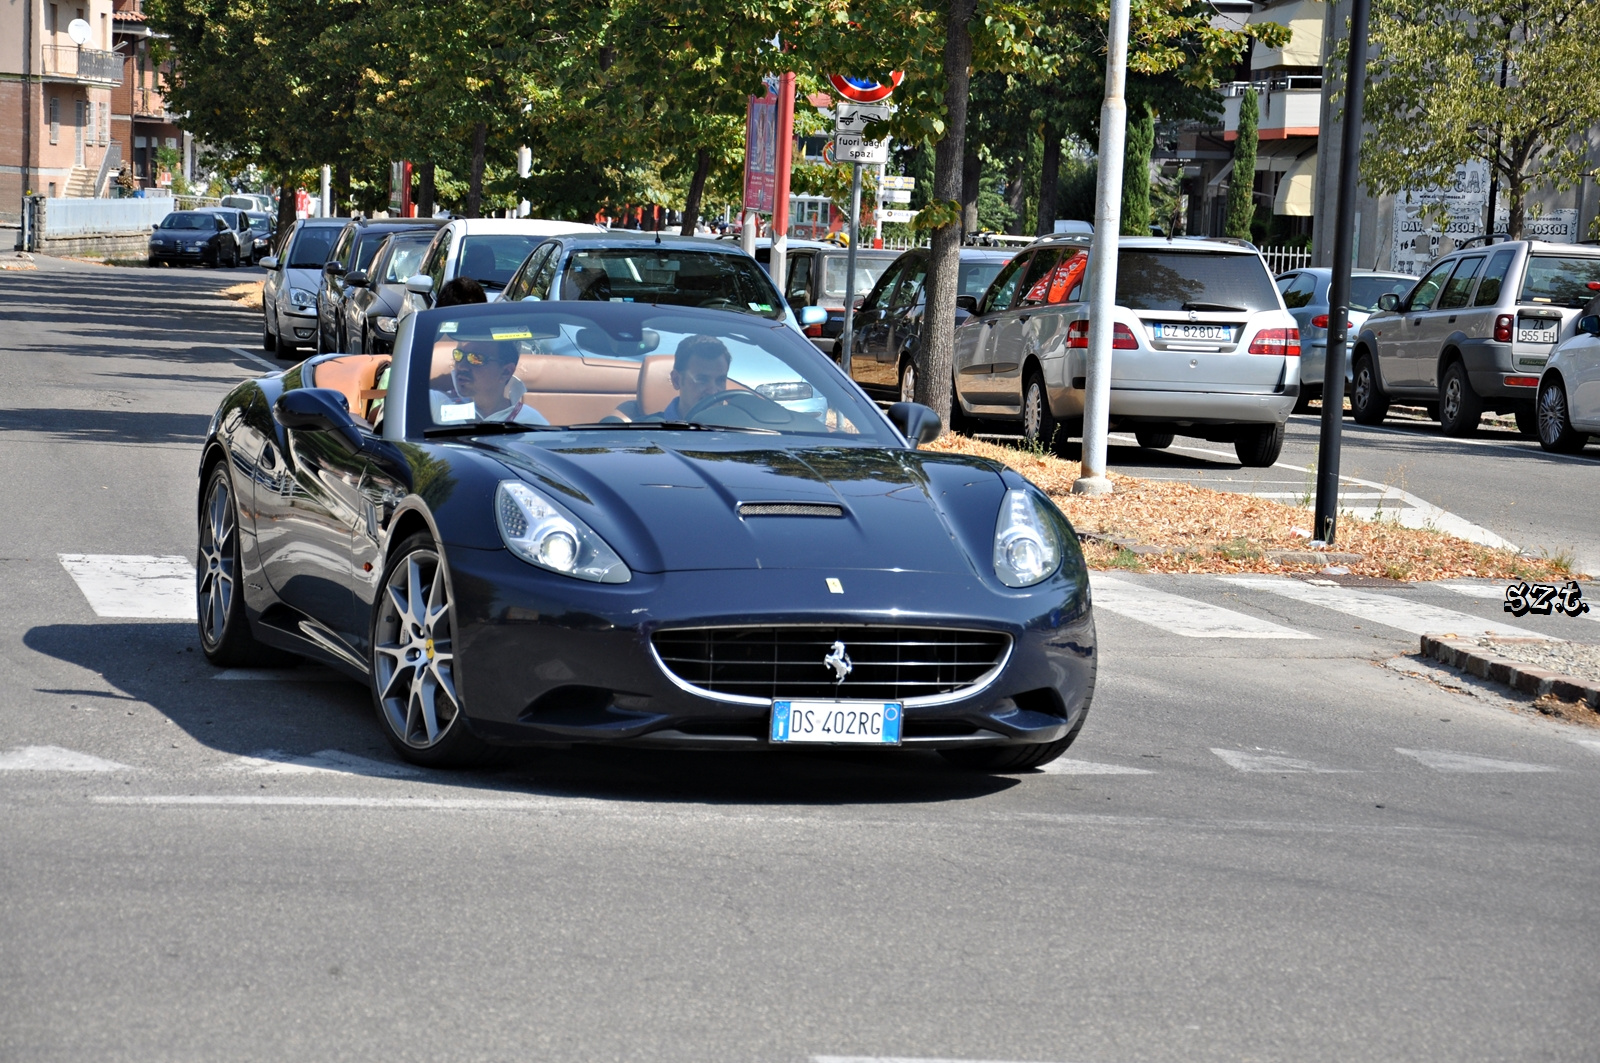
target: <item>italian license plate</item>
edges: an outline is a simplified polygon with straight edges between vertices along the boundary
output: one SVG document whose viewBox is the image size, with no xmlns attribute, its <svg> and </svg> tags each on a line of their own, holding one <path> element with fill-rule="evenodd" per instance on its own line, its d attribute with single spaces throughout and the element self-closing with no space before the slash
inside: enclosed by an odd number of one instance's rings
<svg viewBox="0 0 1600 1063">
<path fill-rule="evenodd" d="M 1159 323 L 1154 326 L 1156 338 L 1170 340 L 1186 340 L 1220 342 L 1229 342 L 1233 339 L 1231 326 L 1221 325 L 1187 324 L 1175 324 Z"/>
<path fill-rule="evenodd" d="M 1553 321 L 1546 323 L 1523 319 L 1519 324 L 1517 338 L 1519 342 L 1548 343 L 1554 341 L 1556 334 Z"/>
<path fill-rule="evenodd" d="M 778 743 L 852 744 L 899 745 L 903 709 L 899 703 L 851 701 L 775 701 L 772 709 L 771 742 Z"/>
</svg>

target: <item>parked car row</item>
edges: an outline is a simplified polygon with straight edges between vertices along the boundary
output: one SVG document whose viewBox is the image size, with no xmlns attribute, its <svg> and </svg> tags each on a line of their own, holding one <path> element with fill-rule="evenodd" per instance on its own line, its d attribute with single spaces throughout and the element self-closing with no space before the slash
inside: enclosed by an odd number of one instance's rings
<svg viewBox="0 0 1600 1063">
<path fill-rule="evenodd" d="M 170 212 L 154 227 L 148 240 L 147 266 L 188 264 L 236 267 L 256 260 L 257 233 L 247 212 L 235 207 L 205 207 Z"/>
</svg>

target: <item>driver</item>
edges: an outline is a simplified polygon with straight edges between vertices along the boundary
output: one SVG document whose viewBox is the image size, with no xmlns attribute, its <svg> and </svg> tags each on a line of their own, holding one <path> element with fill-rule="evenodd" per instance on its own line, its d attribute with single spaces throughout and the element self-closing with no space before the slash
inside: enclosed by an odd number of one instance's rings
<svg viewBox="0 0 1600 1063">
<path fill-rule="evenodd" d="M 502 421 L 541 425 L 549 424 L 548 420 L 524 401 L 526 386 L 513 376 L 520 357 L 515 341 L 477 340 L 461 340 L 452 351 L 452 391 L 430 391 L 432 418 L 437 425 L 462 421 Z"/>
<path fill-rule="evenodd" d="M 731 364 L 731 354 L 720 339 L 707 335 L 695 335 L 685 339 L 677 348 L 670 379 L 678 394 L 659 414 L 660 419 L 668 421 L 682 420 L 704 400 L 728 390 L 728 374 Z"/>
</svg>

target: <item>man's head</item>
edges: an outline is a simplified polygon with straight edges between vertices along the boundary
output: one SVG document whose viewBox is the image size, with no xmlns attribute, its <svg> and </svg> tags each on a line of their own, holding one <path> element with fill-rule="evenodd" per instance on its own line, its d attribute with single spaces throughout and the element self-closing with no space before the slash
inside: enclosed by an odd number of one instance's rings
<svg viewBox="0 0 1600 1063">
<path fill-rule="evenodd" d="M 461 276 L 448 282 L 440 288 L 435 303 L 435 307 L 444 307 L 487 302 L 486 294 L 479 281 L 469 276 Z"/>
<path fill-rule="evenodd" d="M 506 390 L 519 359 L 517 345 L 511 341 L 479 340 L 461 340 L 452 352 L 452 377 L 456 395 L 475 402 L 481 415 L 497 411 L 506 405 Z"/>
<path fill-rule="evenodd" d="M 679 346 L 675 354 L 671 380 L 673 386 L 679 393 L 679 409 L 686 413 L 708 397 L 727 390 L 727 376 L 731 363 L 731 354 L 723 343 L 714 336 L 698 335 L 685 339 Z"/>
</svg>

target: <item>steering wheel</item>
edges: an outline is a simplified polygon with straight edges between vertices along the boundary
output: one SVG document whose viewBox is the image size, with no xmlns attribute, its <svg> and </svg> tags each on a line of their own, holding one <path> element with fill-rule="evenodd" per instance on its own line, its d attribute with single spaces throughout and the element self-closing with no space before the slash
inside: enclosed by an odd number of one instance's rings
<svg viewBox="0 0 1600 1063">
<path fill-rule="evenodd" d="M 716 406 L 721 405 L 739 414 L 746 424 L 729 423 L 729 427 L 773 427 L 786 425 L 794 421 L 794 414 L 788 409 L 756 392 L 742 389 L 729 389 L 709 396 L 702 400 L 684 415 L 684 419 L 691 421 L 699 420 L 698 415 Z"/>
</svg>

